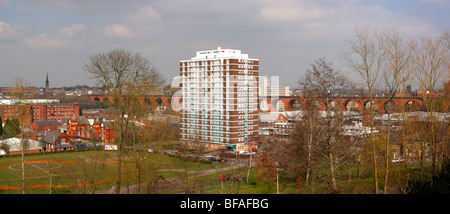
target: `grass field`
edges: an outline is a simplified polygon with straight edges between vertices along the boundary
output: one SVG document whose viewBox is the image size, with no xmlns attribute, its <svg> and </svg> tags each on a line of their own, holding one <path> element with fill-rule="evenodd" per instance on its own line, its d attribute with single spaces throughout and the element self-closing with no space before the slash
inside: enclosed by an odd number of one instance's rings
<svg viewBox="0 0 450 214">
<path fill-rule="evenodd" d="M 26 192 L 42 194 L 50 193 L 82 193 L 91 192 L 94 190 L 109 189 L 115 185 L 115 180 L 117 177 L 117 157 L 116 152 L 99 150 L 95 151 L 80 151 L 42 154 L 25 156 L 25 185 L 27 188 Z M 223 167 L 218 163 L 203 163 L 176 158 L 165 155 L 149 153 L 142 153 L 141 157 L 145 156 L 146 163 L 142 163 L 146 169 L 150 169 L 154 171 L 161 170 L 158 174 L 166 178 L 180 176 L 180 172 L 176 171 L 171 171 L 168 169 L 181 169 L 189 171 L 195 171 Z M 0 159 L 0 194 L 13 194 L 22 193 L 22 166 L 20 157 L 4 157 Z M 125 184 L 133 183 L 135 178 L 135 164 L 126 157 L 125 160 L 124 170 L 126 175 Z"/>
<path fill-rule="evenodd" d="M 140 163 L 148 178 L 142 178 L 140 183 L 151 182 L 155 183 L 166 179 L 171 181 L 158 183 L 162 187 L 151 193 L 179 193 L 246 194 L 276 194 L 275 182 L 269 183 L 263 183 L 256 179 L 257 170 L 253 167 L 249 172 L 247 167 L 237 168 L 231 166 L 230 162 L 221 163 L 213 162 L 201 162 L 190 159 L 145 152 L 141 152 L 140 157 L 146 161 Z M 78 151 L 29 155 L 25 156 L 25 178 L 26 194 L 53 194 L 92 193 L 102 190 L 109 190 L 116 184 L 117 172 L 117 154 L 113 151 L 92 150 L 88 151 Z M 22 172 L 21 157 L 0 157 L 0 194 L 22 194 Z M 373 180 L 370 169 L 361 169 L 364 173 L 357 177 L 355 169 L 339 171 L 339 184 L 344 193 L 353 193 L 365 194 L 373 191 Z M 136 168 L 130 157 L 125 157 L 123 187 L 136 184 Z M 295 194 L 299 192 L 296 181 L 280 177 L 280 192 L 284 194 Z M 302 193 L 330 193 L 327 185 L 323 182 L 316 182 L 308 188 L 301 190 Z M 220 176 L 227 174 L 241 178 L 241 182 L 221 182 Z M 390 186 L 398 186 L 394 167 L 390 174 Z M 379 188 L 383 187 L 383 170 L 380 168 L 379 179 Z M 418 171 L 417 166 L 412 165 L 412 172 Z M 326 176 L 327 171 L 323 170 L 323 176 Z M 245 180 L 248 175 L 249 181 Z"/>
</svg>

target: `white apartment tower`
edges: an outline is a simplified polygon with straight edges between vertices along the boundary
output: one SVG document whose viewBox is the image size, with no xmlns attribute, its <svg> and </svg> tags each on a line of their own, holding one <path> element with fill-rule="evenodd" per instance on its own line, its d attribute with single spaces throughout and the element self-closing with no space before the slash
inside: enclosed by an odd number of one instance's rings
<svg viewBox="0 0 450 214">
<path fill-rule="evenodd" d="M 259 96 L 264 97 L 270 96 L 273 97 L 277 97 L 290 96 L 289 87 L 290 86 L 281 86 L 280 87 L 279 82 L 277 77 L 267 77 L 262 76 L 261 78 L 260 76 L 259 92 Z M 276 80 L 273 82 L 270 80 L 272 79 Z"/>
<path fill-rule="evenodd" d="M 256 141 L 258 137 L 259 114 L 258 105 L 258 94 L 259 60 L 249 58 L 247 54 L 242 54 L 240 50 L 228 49 L 221 49 L 220 46 L 217 50 L 199 51 L 189 60 L 180 60 L 181 89 L 181 145 L 188 148 L 214 150 L 224 148 L 230 150 L 238 150 L 243 147 L 248 143 Z"/>
</svg>

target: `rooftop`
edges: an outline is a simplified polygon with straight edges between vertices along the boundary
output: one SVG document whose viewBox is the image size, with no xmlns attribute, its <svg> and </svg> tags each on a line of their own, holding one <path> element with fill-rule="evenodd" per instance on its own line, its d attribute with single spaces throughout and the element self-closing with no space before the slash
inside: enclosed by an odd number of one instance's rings
<svg viewBox="0 0 450 214">
<path fill-rule="evenodd" d="M 219 46 L 217 50 L 196 51 L 196 57 L 192 57 L 191 60 L 210 59 L 230 58 L 231 57 L 237 58 L 248 59 L 248 54 L 243 54 L 242 55 L 241 50 L 231 49 L 223 49 L 220 47 Z"/>
<path fill-rule="evenodd" d="M 50 121 L 37 121 L 33 122 L 37 124 L 36 125 L 40 126 L 53 125 L 60 125 L 62 124 L 58 121 L 54 120 Z"/>
</svg>

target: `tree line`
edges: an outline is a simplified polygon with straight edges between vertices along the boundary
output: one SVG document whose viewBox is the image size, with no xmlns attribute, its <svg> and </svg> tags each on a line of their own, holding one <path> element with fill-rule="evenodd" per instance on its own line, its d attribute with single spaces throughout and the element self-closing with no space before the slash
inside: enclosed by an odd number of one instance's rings
<svg viewBox="0 0 450 214">
<path fill-rule="evenodd" d="M 389 193 L 389 186 L 396 186 L 403 193 L 418 193 L 417 189 L 425 183 L 430 183 L 431 179 L 447 173 L 448 167 L 449 117 L 439 117 L 449 111 L 449 82 L 444 82 L 450 67 L 450 32 L 446 31 L 436 37 L 407 37 L 395 29 L 391 29 L 380 32 L 367 29 L 356 29 L 353 35 L 345 40 L 345 47 L 339 54 L 339 58 L 349 71 L 350 75 L 346 75 L 334 67 L 325 57 L 316 60 L 299 80 L 299 84 L 304 96 L 311 98 L 303 107 L 295 122 L 295 128 L 288 139 L 273 139 L 267 143 L 260 159 L 260 169 L 275 174 L 274 167 L 276 163 L 286 181 L 297 183 L 297 187 L 307 193 L 351 193 L 356 191 L 358 182 L 365 181 L 369 182 L 373 193 Z M 369 106 L 362 113 L 363 122 L 367 128 L 363 135 L 350 137 L 345 135 L 345 126 L 351 124 L 351 119 L 345 116 L 341 106 L 326 102 L 324 112 L 319 112 L 317 97 L 329 99 L 332 91 L 334 98 L 341 96 L 350 88 L 365 88 L 370 99 Z M 385 89 L 387 99 L 391 100 L 400 92 L 407 81 L 417 81 L 423 95 L 423 105 L 421 109 L 403 108 L 387 103 L 387 124 L 381 125 L 376 119 L 380 112 L 373 106 L 375 93 L 380 87 Z M 410 113 L 419 110 L 426 114 L 424 118 L 419 118 Z M 401 128 L 393 126 L 393 112 L 399 113 L 396 117 Z M 435 182 L 434 190 L 447 191 L 449 187 L 443 188 Z M 358 76 L 356 80 L 347 77 Z M 443 93 L 436 97 L 439 90 Z"/>
</svg>

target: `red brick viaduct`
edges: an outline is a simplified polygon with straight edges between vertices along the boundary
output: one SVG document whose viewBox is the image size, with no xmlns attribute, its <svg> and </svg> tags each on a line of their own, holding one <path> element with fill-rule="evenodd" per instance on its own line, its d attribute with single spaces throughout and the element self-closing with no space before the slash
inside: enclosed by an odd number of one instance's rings
<svg viewBox="0 0 450 214">
<path fill-rule="evenodd" d="M 311 98 L 287 97 L 259 97 L 259 109 L 263 112 L 277 111 L 277 106 L 281 101 L 285 111 L 300 110 Z M 400 110 L 411 109 L 419 109 L 423 103 L 423 97 L 396 97 L 390 100 L 388 98 L 374 97 L 373 100 L 375 109 L 377 109 L 379 113 L 386 113 L 388 108 L 388 103 L 390 103 L 391 108 L 396 108 Z M 318 103 L 321 110 L 324 110 L 327 105 L 327 103 L 333 105 L 339 105 L 345 111 L 353 110 L 354 111 L 363 111 L 370 108 L 370 98 L 366 97 L 343 97 L 337 98 L 331 97 L 333 98 L 318 98 Z M 178 99 L 180 98 L 165 96 L 148 96 L 138 99 L 143 104 L 148 104 L 154 111 L 158 106 L 163 106 L 172 111 L 172 104 L 171 106 L 172 99 Z M 112 101 L 112 97 L 103 95 L 92 95 L 88 97 L 93 101 L 104 102 L 108 102 Z"/>
</svg>

